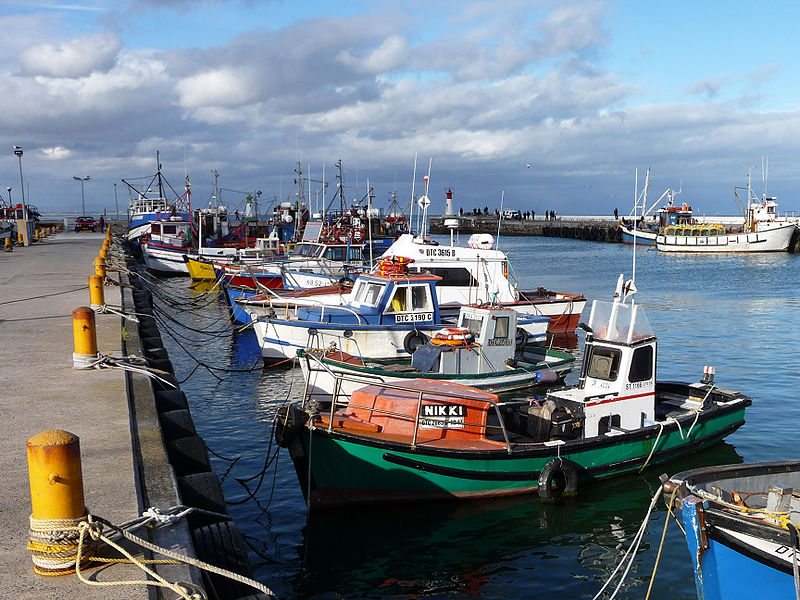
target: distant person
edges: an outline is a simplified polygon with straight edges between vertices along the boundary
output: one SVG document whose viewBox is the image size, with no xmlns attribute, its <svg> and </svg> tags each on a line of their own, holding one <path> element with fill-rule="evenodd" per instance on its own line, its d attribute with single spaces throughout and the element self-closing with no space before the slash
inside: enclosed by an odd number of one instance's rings
<svg viewBox="0 0 800 600">
<path fill-rule="evenodd" d="M 459 210 L 459 215 L 460 217 L 463 216 L 463 207 L 460 207 Z"/>
<path fill-rule="evenodd" d="M 105 223 L 103 215 L 101 215 L 99 219 L 99 227 L 102 232 L 103 232 Z"/>
<path fill-rule="evenodd" d="M 535 221 L 535 211 L 531 211 L 531 220 L 534 221 Z"/>
<path fill-rule="evenodd" d="M 614 219 L 617 220 L 618 220 L 618 210 L 616 207 L 614 210 Z"/>
<path fill-rule="evenodd" d="M 484 206 L 484 207 L 483 211 L 484 215 L 488 215 L 488 206 Z"/>
</svg>

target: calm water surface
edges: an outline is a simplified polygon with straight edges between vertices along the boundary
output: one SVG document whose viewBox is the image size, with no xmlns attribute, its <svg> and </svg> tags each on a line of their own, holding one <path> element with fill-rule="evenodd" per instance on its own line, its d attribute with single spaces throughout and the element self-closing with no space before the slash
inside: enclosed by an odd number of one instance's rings
<svg viewBox="0 0 800 600">
<path fill-rule="evenodd" d="M 481 501 L 432 503 L 340 510 L 308 516 L 288 453 L 270 444 L 272 418 L 278 405 L 297 397 L 302 387 L 299 369 L 248 369 L 259 362 L 258 346 L 251 330 L 234 333 L 227 319 L 227 308 L 213 296 L 190 288 L 186 279 L 161 280 L 157 285 L 184 307 L 168 309 L 184 324 L 208 332 L 201 334 L 175 326 L 176 341 L 163 331 L 179 379 L 190 376 L 182 387 L 189 399 L 197 428 L 215 454 L 212 458 L 235 517 L 249 543 L 258 578 L 284 599 L 329 598 L 520 598 L 536 592 L 561 593 L 568 598 L 592 598 L 619 561 L 641 523 L 661 473 L 710 464 L 795 458 L 800 432 L 793 421 L 800 416 L 796 348 L 800 326 L 800 256 L 784 254 L 741 256 L 670 256 L 640 248 L 636 259 L 637 296 L 659 338 L 659 379 L 699 380 L 705 364 L 717 366 L 717 384 L 754 396 L 754 403 L 746 415 L 747 423 L 724 443 L 693 457 L 655 467 L 641 475 L 620 478 L 581 489 L 580 496 L 557 505 L 543 505 L 533 497 Z M 580 292 L 590 299 L 610 299 L 619 273 L 631 276 L 632 249 L 621 245 L 548 238 L 502 238 L 499 248 L 509 254 L 520 287 Z M 671 522 L 651 598 L 690 599 L 696 598 L 688 552 L 681 531 Z M 644 598 L 653 568 L 666 515 L 662 502 L 650 522 L 641 551 L 618 598 Z M 243 372 L 210 374 L 195 361 Z"/>
</svg>

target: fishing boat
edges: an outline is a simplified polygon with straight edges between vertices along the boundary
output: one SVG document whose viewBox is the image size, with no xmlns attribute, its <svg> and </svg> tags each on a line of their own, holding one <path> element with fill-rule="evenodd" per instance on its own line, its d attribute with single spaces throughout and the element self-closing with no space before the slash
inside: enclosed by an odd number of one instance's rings
<svg viewBox="0 0 800 600">
<path fill-rule="evenodd" d="M 425 344 L 436 331 L 449 324 L 440 316 L 435 286 L 442 278 L 428 273 L 412 273 L 408 271 L 409 259 L 383 259 L 374 273 L 362 274 L 357 278 L 348 303 L 337 305 L 298 306 L 295 316 L 260 317 L 252 323 L 265 360 L 282 360 L 294 358 L 298 349 L 329 347 L 332 342 L 345 352 L 359 358 L 384 359 L 413 354 L 418 347 Z M 544 340 L 546 333 L 546 322 L 526 319 L 520 322 L 520 327 L 528 328 L 531 338 Z"/>
<path fill-rule="evenodd" d="M 800 460 L 695 468 L 673 476 L 663 485 L 663 495 L 683 524 L 687 543 L 693 564 L 698 599 L 713 600 L 760 597 L 777 598 L 797 598 L 800 594 L 798 526 L 800 522 Z"/>
<path fill-rule="evenodd" d="M 421 235 L 402 234 L 383 256 L 388 257 L 394 256 L 412 259 L 411 270 L 415 272 L 428 272 L 443 278 L 436 288 L 438 301 L 443 315 L 455 319 L 461 306 L 484 303 L 512 308 L 522 315 L 544 316 L 550 319 L 549 332 L 554 333 L 574 332 L 586 303 L 584 295 L 561 292 L 554 292 L 541 287 L 535 290 L 523 291 L 509 279 L 509 261 L 505 253 L 496 249 L 494 237 L 490 234 L 475 234 L 470 237 L 466 247 L 455 244 L 452 235 L 450 245 L 440 244 Z"/>
<path fill-rule="evenodd" d="M 201 247 L 195 252 L 188 252 L 184 257 L 189 275 L 194 281 L 213 281 L 217 279 L 215 268 L 221 265 L 230 265 L 238 267 L 242 265 L 260 265 L 269 261 L 284 260 L 288 257 L 283 252 L 279 237 L 275 234 L 265 238 L 256 238 L 251 246 L 243 247 Z"/>
<path fill-rule="evenodd" d="M 176 216 L 149 222 L 149 231 L 139 243 L 146 268 L 154 273 L 170 275 L 188 275 L 188 270 L 184 258 L 190 249 L 191 229 L 191 222 L 180 217 Z"/>
<path fill-rule="evenodd" d="M 504 393 L 526 389 L 535 385 L 552 384 L 563 378 L 572 367 L 575 359 L 568 353 L 527 344 L 529 338 L 525 330 L 518 329 L 517 313 L 506 307 L 462 307 L 457 325 L 436 331 L 426 344 L 417 348 L 411 357 L 382 361 L 360 359 L 334 348 L 298 351 L 299 361 L 304 374 L 309 396 L 330 403 L 335 392 L 348 397 L 358 388 L 371 383 L 403 384 L 418 379 L 430 379 L 454 382 L 495 393 Z M 546 330 L 546 322 L 542 328 L 542 339 Z"/>
<path fill-rule="evenodd" d="M 191 215 L 187 206 L 189 185 L 187 177 L 186 192 L 182 195 L 178 195 L 163 175 L 159 151 L 156 155 L 157 168 L 156 173 L 151 176 L 141 178 L 145 185 L 134 179 L 122 179 L 122 183 L 127 186 L 130 196 L 128 212 L 129 225 L 125 237 L 134 249 L 138 249 L 140 242 L 150 231 L 152 222 L 167 220 L 174 217 L 188 221 Z M 164 192 L 168 187 L 173 193 L 174 199 L 169 201 Z"/>
<path fill-rule="evenodd" d="M 637 194 L 634 200 L 634 205 L 628 219 L 622 218 L 621 223 L 622 227 L 621 231 L 623 243 L 641 246 L 656 246 L 656 236 L 667 227 L 692 223 L 693 214 L 691 206 L 685 203 L 680 205 L 676 204 L 675 199 L 681 192 L 682 188 L 677 191 L 669 188 L 665 190 L 657 200 L 648 206 L 648 193 L 650 185 L 650 169 L 648 169 L 642 191 L 638 193 L 638 169 L 636 173 L 636 185 Z M 659 206 L 665 201 L 665 206 Z"/>
<path fill-rule="evenodd" d="M 752 399 L 739 393 L 717 387 L 709 376 L 696 383 L 656 382 L 657 341 L 641 307 L 627 300 L 635 288 L 619 279 L 614 302 L 593 301 L 578 386 L 548 392 L 541 402 L 528 399 L 501 402 L 497 395 L 450 382 L 420 379 L 397 386 L 377 383 L 357 389 L 346 399 L 335 397 L 329 406 L 308 399 L 283 407 L 276 418 L 275 436 L 279 444 L 288 448 L 310 509 L 347 503 L 487 497 L 537 492 L 544 501 L 577 491 L 579 483 L 634 472 L 718 442 L 744 424 L 744 412 Z"/>
<path fill-rule="evenodd" d="M 744 224 L 740 231 L 729 231 L 722 225 L 705 223 L 686 225 L 676 225 L 665 228 L 656 238 L 656 246 L 660 252 L 684 253 L 779 252 L 788 250 L 798 222 L 795 217 L 778 216 L 776 199 L 765 195 L 760 199 L 753 193 L 749 174 L 747 188 L 734 187 L 734 196 L 744 211 Z M 747 201 L 743 204 L 738 194 L 738 189 L 747 189 Z"/>
</svg>

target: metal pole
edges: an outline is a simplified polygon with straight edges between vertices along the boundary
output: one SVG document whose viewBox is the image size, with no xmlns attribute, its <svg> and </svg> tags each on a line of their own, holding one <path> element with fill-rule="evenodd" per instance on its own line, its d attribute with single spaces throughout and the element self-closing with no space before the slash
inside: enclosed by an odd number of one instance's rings
<svg viewBox="0 0 800 600">
<path fill-rule="evenodd" d="M 81 179 L 81 189 L 82 209 L 82 215 L 85 215 L 85 210 L 84 189 L 84 181 L 85 180 Z"/>
<path fill-rule="evenodd" d="M 115 200 L 116 216 L 116 220 L 119 221 L 118 196 L 117 198 L 117 184 L 115 181 L 114 186 Z"/>
<path fill-rule="evenodd" d="M 22 198 L 23 214 L 23 218 L 26 219 L 28 218 L 27 207 L 25 201 L 24 186 L 23 181 L 22 166 L 21 162 L 23 151 L 22 147 L 18 146 L 14 146 L 14 154 L 18 157 L 19 165 L 20 182 Z"/>
</svg>

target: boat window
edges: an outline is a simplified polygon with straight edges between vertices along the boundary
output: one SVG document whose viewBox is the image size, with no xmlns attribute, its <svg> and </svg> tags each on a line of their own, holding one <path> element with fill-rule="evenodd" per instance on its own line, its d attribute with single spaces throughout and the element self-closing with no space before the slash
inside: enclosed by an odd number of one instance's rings
<svg viewBox="0 0 800 600">
<path fill-rule="evenodd" d="M 510 317 L 495 317 L 495 327 L 494 338 L 509 338 L 509 327 Z"/>
<path fill-rule="evenodd" d="M 370 282 L 358 281 L 355 286 L 351 297 L 353 303 L 370 306 L 377 306 L 385 286 L 381 284 Z"/>
<path fill-rule="evenodd" d="M 311 257 L 315 256 L 315 247 L 310 244 L 297 244 L 294 249 L 292 253 L 293 256 Z"/>
<path fill-rule="evenodd" d="M 385 312 L 389 313 L 398 312 L 405 312 L 407 309 L 406 295 L 407 287 L 403 286 L 404 287 L 397 286 L 391 300 L 387 305 Z"/>
<path fill-rule="evenodd" d="M 647 381 L 653 377 L 653 346 L 649 345 L 635 349 L 633 355 L 629 375 L 629 382 Z"/>
<path fill-rule="evenodd" d="M 345 252 L 346 248 L 342 246 L 336 246 L 332 247 L 328 247 L 325 252 L 324 257 L 327 259 L 342 262 L 345 260 Z"/>
<path fill-rule="evenodd" d="M 428 285 L 415 285 L 410 288 L 412 299 L 412 310 L 423 310 L 427 311 L 431 310 L 431 305 L 429 292 L 430 288 Z"/>
<path fill-rule="evenodd" d="M 588 377 L 612 381 L 616 380 L 618 373 L 621 354 L 619 350 L 605 347 L 593 347 L 591 353 L 587 374 Z"/>
<path fill-rule="evenodd" d="M 437 287 L 449 286 L 453 287 L 460 286 L 475 286 L 477 282 L 468 269 L 460 268 L 415 267 L 414 270 L 418 272 L 426 271 L 434 275 L 441 277 L 441 281 L 437 283 Z"/>
<path fill-rule="evenodd" d="M 176 226 L 174 225 L 164 225 L 163 228 L 163 233 L 166 234 L 175 234 L 176 232 Z"/>
<path fill-rule="evenodd" d="M 155 223 L 151 225 L 151 230 L 150 228 L 151 233 L 156 234 L 160 234 L 161 232 L 161 225 L 156 223 Z"/>
<path fill-rule="evenodd" d="M 483 319 L 479 318 L 472 318 L 466 315 L 461 319 L 460 327 L 467 328 L 476 338 L 480 337 Z"/>
<path fill-rule="evenodd" d="M 351 246 L 348 251 L 348 255 L 347 259 L 351 262 L 356 262 L 361 261 L 362 255 L 362 248 L 359 246 Z"/>
</svg>

